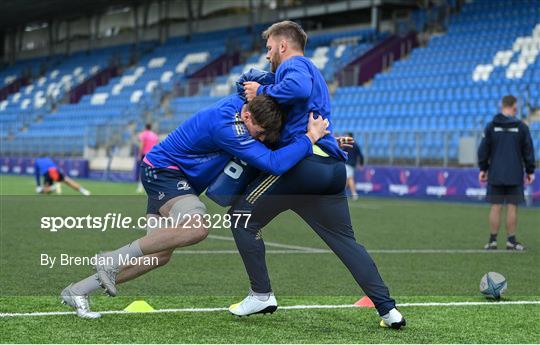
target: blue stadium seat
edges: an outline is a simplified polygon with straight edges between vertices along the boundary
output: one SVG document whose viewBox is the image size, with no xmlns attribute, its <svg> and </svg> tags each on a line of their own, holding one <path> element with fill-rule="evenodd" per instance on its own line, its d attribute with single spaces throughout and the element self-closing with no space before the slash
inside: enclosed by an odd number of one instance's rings
<svg viewBox="0 0 540 345">
<path fill-rule="evenodd" d="M 522 75 L 508 77 L 508 67 L 519 61 L 525 61 L 517 44 L 531 45 L 523 51 L 540 52 L 540 0 L 478 0 L 465 4 L 461 12 L 451 18 L 448 32 L 444 35 L 432 37 L 428 45 L 414 50 L 408 59 L 395 62 L 389 72 L 376 75 L 368 87 L 354 86 L 340 87 L 336 90 L 332 103 L 335 121 L 348 116 L 385 116 L 384 126 L 380 127 L 382 123 L 362 122 L 353 129 L 361 133 L 380 128 L 400 135 L 394 152 L 396 157 L 410 158 L 411 147 L 415 145 L 415 137 L 400 134 L 416 132 L 427 134 L 421 137 L 425 141 L 420 153 L 422 158 L 442 159 L 444 155 L 444 142 L 442 133 L 452 133 L 449 145 L 450 159 L 457 159 L 459 135 L 470 135 L 471 131 L 480 131 L 497 111 L 499 99 L 506 94 L 513 94 L 526 101 L 533 107 L 540 107 L 540 57 L 530 58 Z M 493 64 L 497 52 L 514 51 L 508 64 L 494 67 L 487 80 L 477 78 L 476 71 L 479 65 Z M 369 143 L 369 157 L 382 158 L 388 157 L 387 143 L 376 141 Z M 527 114 L 530 108 L 523 103 L 520 107 L 522 114 Z M 356 110 L 354 115 L 349 112 L 350 105 Z M 417 20 L 422 24 L 421 15 L 416 15 Z"/>
</svg>

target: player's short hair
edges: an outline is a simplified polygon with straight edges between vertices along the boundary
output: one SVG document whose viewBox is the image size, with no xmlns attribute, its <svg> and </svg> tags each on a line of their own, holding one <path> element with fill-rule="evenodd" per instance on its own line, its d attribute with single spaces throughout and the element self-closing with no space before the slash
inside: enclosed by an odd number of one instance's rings
<svg viewBox="0 0 540 345">
<path fill-rule="evenodd" d="M 151 123 L 147 123 L 145 126 L 146 131 L 147 130 L 151 130 L 152 126 L 152 124 Z"/>
<path fill-rule="evenodd" d="M 517 99 L 515 96 L 511 95 L 507 95 L 503 97 L 501 103 L 503 107 L 512 107 L 517 104 Z"/>
<path fill-rule="evenodd" d="M 250 113 L 255 123 L 263 128 L 265 132 L 265 142 L 271 144 L 272 144 L 278 141 L 284 120 L 284 114 L 278 103 L 271 97 L 267 95 L 261 94 L 252 99 L 247 105 L 247 109 Z"/>
<path fill-rule="evenodd" d="M 307 41 L 307 35 L 300 25 L 292 21 L 285 21 L 277 22 L 272 25 L 262 33 L 262 38 L 266 40 L 271 36 L 280 36 L 285 38 L 293 44 L 295 48 L 303 52 Z"/>
</svg>

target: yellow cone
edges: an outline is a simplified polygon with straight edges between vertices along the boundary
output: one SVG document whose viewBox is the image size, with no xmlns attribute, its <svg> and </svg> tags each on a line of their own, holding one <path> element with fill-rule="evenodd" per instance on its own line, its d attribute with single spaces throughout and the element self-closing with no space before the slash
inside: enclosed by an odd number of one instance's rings
<svg viewBox="0 0 540 345">
<path fill-rule="evenodd" d="M 146 301 L 142 300 L 138 300 L 133 302 L 124 309 L 124 311 L 128 312 L 137 313 L 146 312 L 150 312 L 154 311 L 154 308 L 147 303 Z"/>
</svg>

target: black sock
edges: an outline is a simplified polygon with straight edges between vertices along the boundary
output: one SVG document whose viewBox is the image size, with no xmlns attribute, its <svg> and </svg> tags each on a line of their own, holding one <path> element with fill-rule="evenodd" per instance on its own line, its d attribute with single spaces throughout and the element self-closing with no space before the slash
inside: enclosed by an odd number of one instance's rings
<svg viewBox="0 0 540 345">
<path fill-rule="evenodd" d="M 490 244 L 492 242 L 496 242 L 497 240 L 497 234 L 490 234 L 490 238 L 489 240 Z"/>
<path fill-rule="evenodd" d="M 513 244 L 514 244 L 518 241 L 516 241 L 516 236 L 514 235 L 510 235 L 512 236 L 508 236 L 508 242 L 509 242 Z"/>
</svg>

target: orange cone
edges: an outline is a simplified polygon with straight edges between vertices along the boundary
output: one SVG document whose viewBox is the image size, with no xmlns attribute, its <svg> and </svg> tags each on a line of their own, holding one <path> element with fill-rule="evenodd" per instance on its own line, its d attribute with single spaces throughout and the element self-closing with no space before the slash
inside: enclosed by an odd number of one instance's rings
<svg viewBox="0 0 540 345">
<path fill-rule="evenodd" d="M 369 297 L 365 296 L 363 297 L 355 303 L 353 304 L 356 306 L 360 307 L 373 308 L 375 307 L 374 304 Z"/>
</svg>

